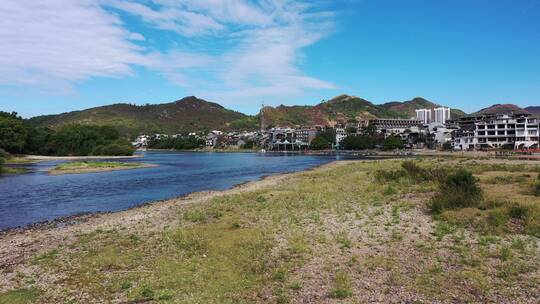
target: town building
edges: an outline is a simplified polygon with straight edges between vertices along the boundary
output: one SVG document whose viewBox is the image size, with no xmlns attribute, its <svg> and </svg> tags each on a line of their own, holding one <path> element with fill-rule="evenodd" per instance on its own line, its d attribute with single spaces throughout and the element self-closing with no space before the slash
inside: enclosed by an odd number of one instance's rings
<svg viewBox="0 0 540 304">
<path fill-rule="evenodd" d="M 428 124 L 432 121 L 432 117 L 431 115 L 432 111 L 429 109 L 417 109 L 416 112 L 416 119 L 421 121 L 423 125 L 424 124 Z"/>
<path fill-rule="evenodd" d="M 416 114 L 416 119 L 421 121 L 425 125 L 432 123 L 437 123 L 444 124 L 451 119 L 451 112 L 450 108 L 444 107 L 439 107 L 431 109 L 419 109 L 415 110 Z"/>
<path fill-rule="evenodd" d="M 540 137 L 540 119 L 529 114 L 521 114 L 511 115 L 504 114 L 500 115 L 491 115 L 470 117 L 466 117 L 460 120 L 460 131 L 455 133 L 453 141 L 454 149 L 461 150 L 498 148 L 521 149 L 538 149 Z"/>
<path fill-rule="evenodd" d="M 432 122 L 441 124 L 445 124 L 447 121 L 451 119 L 451 113 L 450 108 L 444 107 L 433 108 L 434 115 L 433 120 Z"/>
<path fill-rule="evenodd" d="M 336 145 L 339 146 L 342 140 L 346 138 L 347 137 L 347 133 L 345 129 L 346 128 L 341 128 L 337 127 L 339 128 L 335 128 L 335 137 Z"/>
<path fill-rule="evenodd" d="M 316 128 L 308 127 L 301 127 L 296 129 L 295 128 L 295 132 L 296 140 L 309 144 L 316 136 L 318 132 Z"/>
<path fill-rule="evenodd" d="M 423 124 L 421 120 L 413 119 L 373 119 L 369 121 L 369 125 L 374 126 L 378 133 L 385 135 L 385 137 L 392 135 L 398 135 L 406 132 L 407 131 L 413 131 L 418 132 Z"/>
</svg>

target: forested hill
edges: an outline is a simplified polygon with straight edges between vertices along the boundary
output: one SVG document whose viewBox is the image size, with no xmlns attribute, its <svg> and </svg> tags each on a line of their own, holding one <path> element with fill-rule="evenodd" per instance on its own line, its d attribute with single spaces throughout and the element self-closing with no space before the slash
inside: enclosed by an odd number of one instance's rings
<svg viewBox="0 0 540 304">
<path fill-rule="evenodd" d="M 57 129 L 61 126 L 74 123 L 86 125 L 115 126 L 123 135 L 131 137 L 143 133 L 165 133 L 172 134 L 216 129 L 223 130 L 256 130 L 259 126 L 259 115 L 251 116 L 225 108 L 218 104 L 191 96 L 171 103 L 138 106 L 130 104 L 117 104 L 61 114 L 35 117 L 28 121 L 33 125 Z M 403 102 L 395 101 L 378 105 L 362 98 L 348 95 L 340 95 L 315 105 L 264 107 L 264 121 L 266 126 L 326 125 L 332 125 L 358 119 L 387 118 L 410 118 L 415 116 L 415 109 L 430 108 L 447 105 L 418 97 Z M 481 111 L 488 112 L 512 109 L 522 109 L 516 106 L 507 104 L 494 106 Z M 452 118 L 458 118 L 466 115 L 462 110 L 452 109 Z M 538 107 L 528 107 L 529 112 L 539 112 Z"/>
<path fill-rule="evenodd" d="M 216 103 L 207 101 L 191 96 L 171 103 L 157 104 L 138 106 L 130 104 L 116 104 L 60 114 L 34 117 L 30 119 L 29 123 L 35 126 L 49 127 L 55 129 L 63 125 L 75 123 L 89 125 L 102 125 L 115 126 L 123 135 L 132 136 L 142 133 L 167 133 L 171 134 L 192 131 L 201 131 L 210 129 L 229 129 L 247 124 L 253 125 L 252 118 L 244 114 L 227 109 Z"/>
<path fill-rule="evenodd" d="M 265 107 L 265 124 L 278 126 L 287 125 L 308 125 L 312 124 L 329 125 L 345 122 L 351 120 L 381 118 L 410 118 L 415 116 L 415 110 L 422 108 L 432 108 L 440 105 L 419 97 L 403 102 L 391 102 L 380 105 L 377 105 L 367 100 L 358 97 L 347 95 L 341 95 L 326 101 L 324 101 L 314 106 L 291 106 Z M 463 111 L 456 109 L 452 109 L 452 116 L 458 118 L 466 115 Z"/>
</svg>

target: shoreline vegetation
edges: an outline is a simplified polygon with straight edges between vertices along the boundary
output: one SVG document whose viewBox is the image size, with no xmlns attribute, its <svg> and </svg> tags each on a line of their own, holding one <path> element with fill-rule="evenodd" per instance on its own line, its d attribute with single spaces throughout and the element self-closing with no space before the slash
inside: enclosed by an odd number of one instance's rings
<svg viewBox="0 0 540 304">
<path fill-rule="evenodd" d="M 76 174 L 89 173 L 95 173 L 122 170 L 136 169 L 157 167 L 157 165 L 148 164 L 132 163 L 119 162 L 99 161 L 74 161 L 72 162 L 64 163 L 57 166 L 53 168 L 48 171 L 50 175 Z"/>
<path fill-rule="evenodd" d="M 537 303 L 540 299 L 540 183 L 538 162 L 496 159 L 429 158 L 419 157 L 407 160 L 361 160 L 333 162 L 308 171 L 271 176 L 223 191 L 200 192 L 119 212 L 87 215 L 73 218 L 62 224 L 6 231 L 0 234 L 0 303 L 16 299 L 22 303 L 39 302 L 181 302 L 228 303 L 257 302 L 261 303 L 414 302 L 424 303 L 489 302 Z M 462 199 L 465 192 L 475 199 Z"/>
</svg>

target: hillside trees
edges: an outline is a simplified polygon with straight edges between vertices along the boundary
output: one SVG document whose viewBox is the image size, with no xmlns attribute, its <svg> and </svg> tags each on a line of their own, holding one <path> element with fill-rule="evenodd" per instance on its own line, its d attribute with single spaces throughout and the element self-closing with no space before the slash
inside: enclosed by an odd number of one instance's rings
<svg viewBox="0 0 540 304">
<path fill-rule="evenodd" d="M 73 155 L 77 156 L 94 155 L 131 155 L 133 150 L 129 142 L 120 136 L 118 130 L 110 126 L 91 126 L 75 124 L 65 125 L 57 131 L 42 127 L 34 127 L 28 124 L 20 117 L 15 113 L 0 112 L 0 148 L 12 154 L 23 154 L 56 155 L 60 156 Z"/>
<path fill-rule="evenodd" d="M 130 155 L 134 152 L 130 144 L 126 139 L 122 139 L 119 133 L 115 128 L 108 126 L 86 126 L 74 124 L 63 126 L 59 131 L 52 135 L 50 142 L 53 154 L 58 155 L 74 155 L 78 156 L 89 155 Z"/>
</svg>

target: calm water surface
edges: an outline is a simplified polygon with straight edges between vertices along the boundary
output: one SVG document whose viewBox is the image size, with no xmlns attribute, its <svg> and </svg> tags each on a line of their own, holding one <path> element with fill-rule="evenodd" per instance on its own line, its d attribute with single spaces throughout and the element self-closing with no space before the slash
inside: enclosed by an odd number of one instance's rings
<svg viewBox="0 0 540 304">
<path fill-rule="evenodd" d="M 283 155 L 250 153 L 209 153 L 169 152 L 144 152 L 144 158 L 123 160 L 127 162 L 140 162 L 160 165 L 160 167 L 85 174 L 73 174 L 54 176 L 48 175 L 46 171 L 63 161 L 42 162 L 29 166 L 33 173 L 4 177 L 0 178 L 0 230 L 87 212 L 110 211 L 119 211 L 151 201 L 171 198 L 193 192 L 205 190 L 223 190 L 244 182 L 258 179 L 265 175 L 303 170 L 338 159 L 336 156 L 326 156 Z"/>
</svg>

